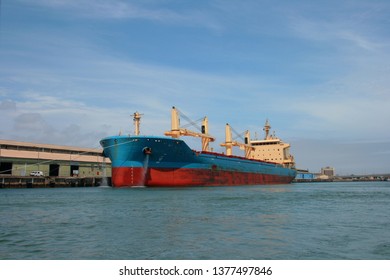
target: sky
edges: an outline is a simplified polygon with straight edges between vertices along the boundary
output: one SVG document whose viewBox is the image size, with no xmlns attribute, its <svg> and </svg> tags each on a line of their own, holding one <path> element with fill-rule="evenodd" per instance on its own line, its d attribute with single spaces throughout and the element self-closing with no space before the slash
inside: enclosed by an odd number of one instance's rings
<svg viewBox="0 0 390 280">
<path fill-rule="evenodd" d="M 210 133 L 218 139 L 211 145 L 217 153 L 225 150 L 218 145 L 224 141 L 225 124 L 229 123 L 239 133 L 249 130 L 253 139 L 264 137 L 263 127 L 267 118 L 278 137 L 291 144 L 291 152 L 295 157 L 297 168 L 318 172 L 322 167 L 331 166 L 341 175 L 355 174 L 390 173 L 390 2 L 386 0 L 278 0 L 110 0 L 0 0 L 0 139 L 97 148 L 101 138 L 112 135 L 134 133 L 132 114 L 136 111 L 143 113 L 141 124 L 141 135 L 161 135 L 170 128 L 170 109 L 175 106 L 193 121 L 208 116 Z M 200 139 L 184 138 L 193 149 L 200 149 Z"/>
</svg>

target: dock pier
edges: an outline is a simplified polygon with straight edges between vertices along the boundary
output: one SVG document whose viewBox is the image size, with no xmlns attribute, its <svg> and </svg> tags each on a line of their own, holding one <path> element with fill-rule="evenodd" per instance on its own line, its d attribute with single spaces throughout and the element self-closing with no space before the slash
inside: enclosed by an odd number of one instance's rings
<svg viewBox="0 0 390 280">
<path fill-rule="evenodd" d="M 96 187 L 101 186 L 104 181 L 107 185 L 111 186 L 111 177 L 52 177 L 44 176 L 46 177 L 20 176 L 16 176 L 2 175 L 0 178 L 0 188 L 50 188 L 73 187 Z"/>
</svg>

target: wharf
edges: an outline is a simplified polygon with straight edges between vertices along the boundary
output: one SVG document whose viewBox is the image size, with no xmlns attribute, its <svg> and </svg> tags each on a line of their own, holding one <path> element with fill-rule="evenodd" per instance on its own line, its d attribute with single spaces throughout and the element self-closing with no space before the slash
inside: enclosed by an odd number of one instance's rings
<svg viewBox="0 0 390 280">
<path fill-rule="evenodd" d="M 111 185 L 111 177 L 104 178 L 106 177 L 47 177 L 49 176 L 43 177 L 21 176 L 0 175 L 0 188 L 47 188 L 70 187 L 97 187 L 103 185 Z"/>
<path fill-rule="evenodd" d="M 385 175 L 387 176 L 357 176 L 353 177 L 349 176 L 341 177 L 337 177 L 326 179 L 295 179 L 294 178 L 293 183 L 304 183 L 325 182 L 358 182 L 379 181 L 390 181 L 390 175 Z"/>
</svg>

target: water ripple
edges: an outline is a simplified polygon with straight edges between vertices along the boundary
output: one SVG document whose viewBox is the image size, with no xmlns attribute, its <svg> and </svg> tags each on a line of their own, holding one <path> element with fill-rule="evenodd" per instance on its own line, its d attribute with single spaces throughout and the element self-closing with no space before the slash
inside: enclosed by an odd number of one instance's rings
<svg viewBox="0 0 390 280">
<path fill-rule="evenodd" d="M 279 186 L 268 186 L 201 188 L 128 189 L 120 190 L 109 188 L 31 189 L 0 190 L 0 259 L 7 259 L 390 259 L 390 223 L 388 219 L 390 211 L 390 184 L 385 182 L 359 183 L 296 184 Z"/>
</svg>

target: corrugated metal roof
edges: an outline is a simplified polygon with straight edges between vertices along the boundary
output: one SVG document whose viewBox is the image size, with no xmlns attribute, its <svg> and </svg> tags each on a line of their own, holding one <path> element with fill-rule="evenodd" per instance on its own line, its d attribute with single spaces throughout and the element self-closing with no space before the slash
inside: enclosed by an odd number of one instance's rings
<svg viewBox="0 0 390 280">
<path fill-rule="evenodd" d="M 0 156 L 4 158 L 18 158 L 48 160 L 72 161 L 93 162 L 102 163 L 103 161 L 110 164 L 110 160 L 102 156 L 103 149 L 97 149 L 78 147 L 58 145 L 36 143 L 28 142 L 24 142 L 9 140 L 4 140 L 0 139 Z"/>
<path fill-rule="evenodd" d="M 28 142 L 24 142 L 11 140 L 6 140 L 0 139 L 0 145 L 8 145 L 24 147 L 42 148 L 51 149 L 64 150 L 82 152 L 86 152 L 101 153 L 103 150 L 100 148 L 86 148 L 82 147 L 66 146 L 61 145 L 45 144 Z"/>
</svg>

